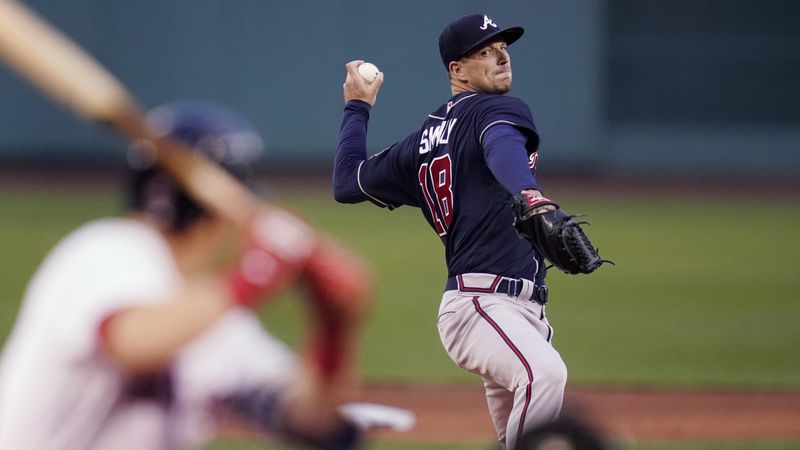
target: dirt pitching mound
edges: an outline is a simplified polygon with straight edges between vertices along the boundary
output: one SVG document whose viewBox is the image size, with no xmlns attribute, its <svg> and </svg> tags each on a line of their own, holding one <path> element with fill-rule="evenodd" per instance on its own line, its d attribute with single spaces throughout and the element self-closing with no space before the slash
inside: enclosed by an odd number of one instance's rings
<svg viewBox="0 0 800 450">
<path fill-rule="evenodd" d="M 800 439 L 800 391 L 727 390 L 639 389 L 581 387 L 567 389 L 564 412 L 583 418 L 608 438 L 627 441 L 677 440 L 687 441 L 712 440 L 780 439 Z M 481 385 L 371 385 L 364 391 L 363 400 L 392 405 L 408 409 L 416 413 L 418 423 L 413 431 L 406 433 L 380 433 L 375 437 L 380 440 L 419 442 L 491 442 L 496 438 L 487 410 Z"/>
</svg>

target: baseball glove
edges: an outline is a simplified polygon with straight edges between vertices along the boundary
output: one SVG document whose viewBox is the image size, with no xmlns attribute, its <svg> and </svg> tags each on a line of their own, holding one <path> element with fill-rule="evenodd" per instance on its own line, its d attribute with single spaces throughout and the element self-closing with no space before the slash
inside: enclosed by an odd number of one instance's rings
<svg viewBox="0 0 800 450">
<path fill-rule="evenodd" d="M 606 262 L 615 264 L 611 261 L 602 259 L 599 254 L 583 231 L 580 225 L 589 223 L 576 221 L 574 216 L 568 215 L 555 203 L 548 199 L 525 194 L 517 194 L 513 200 L 513 225 L 520 237 L 529 241 L 537 251 L 549 261 L 555 267 L 568 274 L 589 274 Z"/>
</svg>

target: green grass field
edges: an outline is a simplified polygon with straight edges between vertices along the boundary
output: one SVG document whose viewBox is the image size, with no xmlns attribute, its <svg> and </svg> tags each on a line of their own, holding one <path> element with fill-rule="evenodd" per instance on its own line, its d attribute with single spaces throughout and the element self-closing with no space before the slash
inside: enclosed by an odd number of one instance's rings
<svg viewBox="0 0 800 450">
<path fill-rule="evenodd" d="M 591 384 L 800 388 L 800 310 L 797 262 L 800 255 L 800 202 L 787 200 L 758 202 L 740 198 L 712 202 L 689 198 L 654 199 L 597 197 L 575 193 L 558 199 L 569 212 L 589 212 L 589 236 L 617 266 L 605 266 L 590 276 L 569 276 L 555 272 L 548 278 L 551 289 L 548 313 L 556 331 L 554 342 L 569 366 L 571 384 Z M 363 253 L 375 264 L 379 279 L 378 298 L 363 343 L 363 373 L 369 381 L 431 382 L 476 382 L 476 378 L 457 369 L 440 346 L 435 326 L 436 313 L 445 275 L 442 246 L 415 209 L 403 208 L 390 212 L 368 205 L 337 205 L 325 195 L 285 195 L 282 201 Z M 7 336 L 27 279 L 49 248 L 67 232 L 88 219 L 118 212 L 115 194 L 100 190 L 13 189 L 0 192 L 0 337 Z M 300 312 L 292 296 L 265 309 L 262 316 L 271 331 L 290 342 L 296 342 Z M 799 448 L 797 443 L 766 442 L 734 444 L 643 444 L 632 448 L 669 450 L 710 448 L 755 449 Z M 374 449 L 414 449 L 487 448 L 464 446 L 420 446 L 381 444 Z"/>
</svg>

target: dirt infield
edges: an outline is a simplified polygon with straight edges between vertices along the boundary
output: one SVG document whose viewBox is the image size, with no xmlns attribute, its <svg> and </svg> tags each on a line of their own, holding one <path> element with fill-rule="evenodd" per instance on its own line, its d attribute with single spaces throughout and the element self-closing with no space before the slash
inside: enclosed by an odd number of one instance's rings
<svg viewBox="0 0 800 450">
<path fill-rule="evenodd" d="M 779 439 L 800 439 L 800 391 L 708 390 L 594 388 L 567 388 L 564 411 L 584 418 L 609 438 L 630 441 L 679 440 L 687 441 L 710 440 Z M 404 434 L 382 433 L 376 437 L 382 440 L 428 442 L 450 442 L 493 441 L 494 433 L 486 408 L 481 386 L 445 386 L 433 385 L 403 386 L 373 385 L 366 389 L 362 400 L 388 404 L 409 409 L 416 413 L 418 422 L 416 429 Z"/>
</svg>

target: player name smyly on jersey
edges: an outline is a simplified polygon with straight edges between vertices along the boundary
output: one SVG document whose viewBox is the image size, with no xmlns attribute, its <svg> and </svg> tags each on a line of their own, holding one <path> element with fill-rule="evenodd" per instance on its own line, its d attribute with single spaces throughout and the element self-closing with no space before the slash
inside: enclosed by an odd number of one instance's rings
<svg viewBox="0 0 800 450">
<path fill-rule="evenodd" d="M 422 132 L 419 150 L 419 154 L 424 154 L 429 152 L 440 144 L 446 144 L 453 129 L 458 119 L 453 117 L 452 119 L 442 120 L 439 125 L 429 127 Z"/>
</svg>

